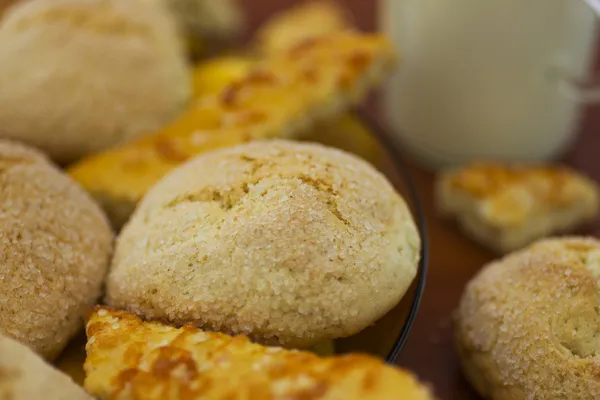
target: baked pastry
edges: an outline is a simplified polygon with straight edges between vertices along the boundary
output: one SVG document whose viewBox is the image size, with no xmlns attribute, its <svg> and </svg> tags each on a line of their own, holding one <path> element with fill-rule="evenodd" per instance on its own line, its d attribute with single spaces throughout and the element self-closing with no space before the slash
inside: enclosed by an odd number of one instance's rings
<svg viewBox="0 0 600 400">
<path fill-rule="evenodd" d="M 342 149 L 347 151 L 365 156 L 366 155 L 369 160 L 376 150 L 376 141 L 372 136 L 367 127 L 355 116 L 350 113 L 341 118 L 315 126 L 311 132 L 307 133 L 307 137 L 318 137 L 320 143 L 328 145 L 327 141 L 338 145 L 343 144 Z M 256 64 L 254 60 L 247 58 L 225 56 L 206 61 L 198 65 L 194 70 L 195 90 L 195 95 L 210 94 L 217 92 L 245 73 L 252 66 Z M 309 350 L 321 356 L 326 356 L 334 354 L 335 345 L 332 340 L 318 343 Z M 326 130 L 327 136 L 322 135 Z"/>
<path fill-rule="evenodd" d="M 330 0 L 308 0 L 287 9 L 277 14 L 260 27 L 255 38 L 255 45 L 258 51 L 263 54 L 270 54 L 288 50 L 292 46 L 304 40 L 354 29 L 350 16 L 338 3 Z"/>
<path fill-rule="evenodd" d="M 0 25 L 0 136 L 25 142 L 43 150 L 60 163 L 70 162 L 82 156 L 105 149 L 160 128 L 180 113 L 191 95 L 190 74 L 174 23 L 162 8 L 139 0 L 37 0 L 22 2 L 12 7 L 4 17 Z"/>
<path fill-rule="evenodd" d="M 0 189 L 2 194 L 0 201 L 0 291 L 0 332 L 27 345 L 47 359 L 54 359 L 82 324 L 82 315 L 99 298 L 101 285 L 107 271 L 112 249 L 113 235 L 108 223 L 100 208 L 92 201 L 86 192 L 54 166 L 40 152 L 24 146 L 2 140 L 0 144 Z"/>
<path fill-rule="evenodd" d="M 53 400 L 92 400 L 94 399 L 68 377 L 48 364 L 30 349 L 24 345 L 0 334 L 0 399 L 7 400 L 32 400 L 36 399 Z"/>
<path fill-rule="evenodd" d="M 177 324 L 193 323 L 200 327 L 232 334 L 246 334 L 263 343 L 305 348 L 325 340 L 353 335 L 373 323 L 398 303 L 416 275 L 420 244 L 419 233 L 404 201 L 385 178 L 369 164 L 353 155 L 320 145 L 281 141 L 264 141 L 211 152 L 190 161 L 168 175 L 149 191 L 119 236 L 107 284 L 106 304 L 133 312 L 149 319 L 162 319 Z"/>
<path fill-rule="evenodd" d="M 278 400 L 291 399 L 398 400 L 430 400 L 433 396 L 409 373 L 367 356 L 355 355 L 321 358 L 307 352 L 292 351 L 258 345 L 241 336 L 233 337 L 221 333 L 205 332 L 192 327 L 175 328 L 155 322 L 143 322 L 131 313 L 100 308 L 92 315 L 87 325 L 88 334 L 85 388 L 101 400 L 120 400 L 137 399 L 141 400 L 200 399 L 210 400 L 223 399 L 260 399 Z"/>
<path fill-rule="evenodd" d="M 201 98 L 176 121 L 159 132 L 115 149 L 87 158 L 69 169 L 69 173 L 101 203 L 115 227 L 119 227 L 128 219 L 136 204 L 151 186 L 172 169 L 191 157 L 216 148 L 227 147 L 254 140 L 299 136 L 322 121 L 335 119 L 363 98 L 368 91 L 393 69 L 396 60 L 394 48 L 383 36 L 356 33 L 340 33 L 299 44 L 288 51 L 268 58 L 243 78 L 228 86 L 216 95 Z"/>
<path fill-rule="evenodd" d="M 543 240 L 489 264 L 466 286 L 456 317 L 456 340 L 466 377 L 483 397 L 494 400 L 557 399 L 591 400 L 600 398 L 600 381 L 598 377 L 598 333 L 600 326 L 598 311 L 598 293 L 600 273 L 600 241 L 589 238 L 566 237 Z"/>
<path fill-rule="evenodd" d="M 511 165 L 492 163 L 477 163 L 444 173 L 439 178 L 437 184 L 437 204 L 440 211 L 445 215 L 456 218 L 462 229 L 474 239 L 497 252 L 504 253 L 518 249 L 542 237 L 574 228 L 595 218 L 598 211 L 598 185 L 591 180 L 563 166 L 539 166 Z"/>
<path fill-rule="evenodd" d="M 247 57 L 223 56 L 204 61 L 196 65 L 193 72 L 193 91 L 195 99 L 211 95 L 216 95 L 229 85 L 238 80 L 242 79 L 249 74 L 256 65 L 258 61 Z"/>
</svg>

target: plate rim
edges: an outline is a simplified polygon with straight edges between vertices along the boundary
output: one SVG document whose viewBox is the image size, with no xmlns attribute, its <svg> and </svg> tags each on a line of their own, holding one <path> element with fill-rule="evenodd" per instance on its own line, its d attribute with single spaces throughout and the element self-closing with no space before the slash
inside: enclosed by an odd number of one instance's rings
<svg viewBox="0 0 600 400">
<path fill-rule="evenodd" d="M 429 243 L 427 229 L 426 219 L 418 189 L 409 171 L 402 152 L 399 147 L 397 142 L 393 140 L 388 130 L 384 128 L 374 116 L 363 108 L 356 108 L 355 113 L 360 120 L 367 126 L 368 126 L 374 135 L 384 146 L 407 188 L 407 193 L 415 221 L 421 238 L 420 259 L 418 264 L 416 282 L 416 289 L 409 313 L 402 328 L 391 349 L 385 357 L 385 362 L 389 364 L 395 364 L 403 348 L 407 341 L 419 310 L 426 285 L 426 280 L 428 268 L 428 263 Z"/>
</svg>

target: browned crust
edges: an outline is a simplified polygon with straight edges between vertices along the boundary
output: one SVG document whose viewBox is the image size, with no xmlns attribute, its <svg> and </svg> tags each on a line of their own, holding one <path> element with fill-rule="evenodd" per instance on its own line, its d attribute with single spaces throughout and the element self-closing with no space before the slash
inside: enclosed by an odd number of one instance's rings
<svg viewBox="0 0 600 400">
<path fill-rule="evenodd" d="M 319 122 L 335 118 L 364 97 L 367 91 L 387 74 L 395 64 L 395 52 L 391 44 L 382 36 L 353 33 L 340 33 L 301 43 L 288 51 L 269 58 L 243 78 L 231 84 L 217 95 L 199 100 L 175 122 L 159 132 L 121 147 L 87 158 L 69 169 L 69 173 L 89 191 L 104 197 L 124 198 L 135 204 L 158 180 L 173 168 L 189 158 L 213 149 L 232 146 L 249 141 L 279 137 L 296 137 Z M 108 210 L 109 215 L 116 214 Z"/>
<path fill-rule="evenodd" d="M 427 390 L 407 372 L 388 366 L 371 357 L 360 355 L 320 358 L 311 353 L 260 346 L 241 336 L 233 337 L 219 333 L 205 332 L 192 327 L 174 328 L 155 322 L 144 322 L 133 314 L 98 307 L 86 326 L 88 335 L 85 388 L 100 399 L 139 399 L 142 394 L 145 400 L 224 399 L 334 399 L 387 399 L 424 400 L 432 398 Z"/>
<path fill-rule="evenodd" d="M 522 247 L 534 240 L 553 234 L 567 232 L 580 225 L 593 220 L 598 213 L 599 193 L 597 184 L 588 178 L 566 167 L 558 165 L 516 165 L 493 163 L 477 163 L 443 173 L 437 182 L 436 193 L 438 206 L 443 213 L 456 219 L 467 234 L 483 244 L 501 253 L 512 251 Z"/>
<path fill-rule="evenodd" d="M 466 287 L 456 315 L 456 341 L 466 377 L 485 398 L 496 400 L 529 399 L 569 399 L 588 400 L 600 398 L 600 371 L 598 355 L 599 346 L 598 335 L 600 324 L 598 314 L 598 280 L 600 276 L 600 241 L 590 238 L 567 237 L 539 241 L 525 249 L 488 264 Z"/>
</svg>

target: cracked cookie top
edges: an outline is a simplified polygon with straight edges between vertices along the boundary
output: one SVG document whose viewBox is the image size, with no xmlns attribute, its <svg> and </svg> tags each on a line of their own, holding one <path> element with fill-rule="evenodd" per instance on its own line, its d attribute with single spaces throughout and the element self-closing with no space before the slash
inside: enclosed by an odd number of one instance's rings
<svg viewBox="0 0 600 400">
<path fill-rule="evenodd" d="M 185 163 L 159 182 L 145 197 L 119 238 L 107 289 L 107 303 L 153 319 L 163 319 L 180 324 L 192 323 L 207 329 L 247 334 L 262 342 L 302 347 L 327 339 L 352 335 L 375 321 L 399 302 L 416 274 L 420 244 L 418 232 L 406 204 L 385 178 L 365 161 L 344 152 L 315 144 L 303 144 L 285 141 L 256 142 L 210 153 Z"/>
</svg>

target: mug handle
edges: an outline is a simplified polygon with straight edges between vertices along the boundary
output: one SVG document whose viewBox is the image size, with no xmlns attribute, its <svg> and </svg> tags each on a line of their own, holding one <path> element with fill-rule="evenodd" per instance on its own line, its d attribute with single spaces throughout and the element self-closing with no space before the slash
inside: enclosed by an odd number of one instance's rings
<svg viewBox="0 0 600 400">
<path fill-rule="evenodd" d="M 581 103 L 600 103 L 600 77 L 596 77 L 589 81 L 583 82 L 568 78 L 565 77 L 565 74 L 555 71 L 562 76 L 558 79 L 559 89 L 562 93 L 562 94 L 574 101 Z M 600 0 L 582 0 L 585 4 L 591 8 L 598 18 L 600 18 Z"/>
</svg>

